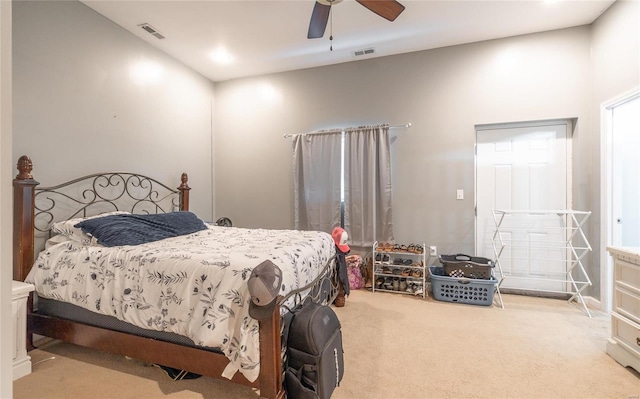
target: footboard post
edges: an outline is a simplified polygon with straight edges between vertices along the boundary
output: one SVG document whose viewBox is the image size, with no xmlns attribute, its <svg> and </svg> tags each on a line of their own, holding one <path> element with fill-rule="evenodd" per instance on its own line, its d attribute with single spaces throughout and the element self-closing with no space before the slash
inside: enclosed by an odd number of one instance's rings
<svg viewBox="0 0 640 399">
<path fill-rule="evenodd" d="M 34 261 L 34 201 L 35 189 L 39 182 L 35 181 L 30 173 L 32 169 L 32 162 L 27 156 L 23 156 L 18 159 L 17 168 L 19 172 L 13 182 L 14 191 L 13 232 L 13 279 L 19 281 L 24 281 Z"/>
<path fill-rule="evenodd" d="M 18 174 L 13 181 L 14 194 L 13 203 L 13 280 L 20 281 L 24 281 L 34 262 L 34 223 L 35 201 L 35 188 L 40 184 L 33 177 L 30 172 L 32 171 L 32 162 L 28 156 L 21 156 L 17 164 Z M 33 340 L 29 325 L 27 326 L 26 345 L 27 350 L 33 350 Z M 27 313 L 31 313 L 33 308 L 33 293 L 30 293 L 27 305 Z"/>
<path fill-rule="evenodd" d="M 181 193 L 180 197 L 179 206 L 180 211 L 189 211 L 189 191 L 192 189 L 188 185 L 188 177 L 187 173 L 182 173 L 181 178 L 181 185 L 177 188 Z"/>
<path fill-rule="evenodd" d="M 284 398 L 285 394 L 283 387 L 283 380 L 281 350 L 280 306 L 276 306 L 270 319 L 260 321 L 259 326 L 260 352 L 260 373 L 259 377 L 260 389 L 260 398 L 279 399 Z"/>
</svg>

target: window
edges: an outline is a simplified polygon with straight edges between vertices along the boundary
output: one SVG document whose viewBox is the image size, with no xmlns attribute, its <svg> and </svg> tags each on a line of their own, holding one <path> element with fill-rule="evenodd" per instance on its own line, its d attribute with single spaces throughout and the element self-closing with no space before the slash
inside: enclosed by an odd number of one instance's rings
<svg viewBox="0 0 640 399">
<path fill-rule="evenodd" d="M 324 131 L 294 136 L 294 185 L 295 229 L 317 230 L 329 232 L 337 225 L 343 226 L 349 234 L 352 246 L 368 247 L 376 240 L 393 240 L 393 232 L 391 208 L 391 187 L 389 129 L 388 125 L 328 131 Z"/>
</svg>

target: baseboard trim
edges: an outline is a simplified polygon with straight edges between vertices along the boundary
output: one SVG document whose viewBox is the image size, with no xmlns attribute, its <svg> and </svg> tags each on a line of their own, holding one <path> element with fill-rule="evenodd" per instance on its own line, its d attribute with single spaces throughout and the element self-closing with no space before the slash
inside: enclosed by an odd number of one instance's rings
<svg viewBox="0 0 640 399">
<path fill-rule="evenodd" d="M 27 356 L 21 359 L 14 362 L 13 367 L 13 379 L 14 381 L 31 373 L 32 371 L 32 366 L 31 357 L 27 355 Z"/>
<path fill-rule="evenodd" d="M 538 291 L 526 290 L 518 289 L 507 288 L 499 290 L 503 294 L 522 295 L 526 296 L 539 297 L 568 300 L 574 294 L 568 293 L 561 293 Z M 600 300 L 590 296 L 584 296 L 583 294 L 582 298 L 586 306 L 590 309 L 601 311 L 603 310 L 603 306 Z M 579 299 L 575 301 L 579 304 Z"/>
<path fill-rule="evenodd" d="M 537 297 L 568 300 L 572 294 L 568 293 L 555 292 L 545 291 L 540 291 L 523 289 L 509 288 L 500 288 L 500 292 L 503 294 L 520 295 L 524 296 Z"/>
<path fill-rule="evenodd" d="M 591 309 L 602 311 L 604 310 L 602 302 L 598 299 L 595 298 L 591 296 L 581 296 L 584 300 L 587 307 Z"/>
</svg>

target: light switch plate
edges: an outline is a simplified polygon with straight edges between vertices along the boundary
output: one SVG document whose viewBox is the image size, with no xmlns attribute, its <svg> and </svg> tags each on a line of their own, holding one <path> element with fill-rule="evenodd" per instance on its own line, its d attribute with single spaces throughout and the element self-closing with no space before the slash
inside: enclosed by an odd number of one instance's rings
<svg viewBox="0 0 640 399">
<path fill-rule="evenodd" d="M 463 200 L 464 198 L 464 190 L 460 189 L 457 190 L 457 194 L 456 196 L 457 200 Z"/>
</svg>

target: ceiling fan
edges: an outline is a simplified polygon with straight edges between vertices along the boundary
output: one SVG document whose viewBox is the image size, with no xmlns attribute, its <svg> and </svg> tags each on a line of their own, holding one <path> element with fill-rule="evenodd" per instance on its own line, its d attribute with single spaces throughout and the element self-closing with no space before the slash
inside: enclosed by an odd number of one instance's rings
<svg viewBox="0 0 640 399">
<path fill-rule="evenodd" d="M 308 39 L 319 38 L 323 37 L 329 17 L 330 11 L 332 6 L 343 0 L 316 0 L 309 25 L 308 35 Z M 358 0 L 356 1 L 371 11 L 388 20 L 393 21 L 401 14 L 405 7 L 396 0 Z"/>
</svg>

